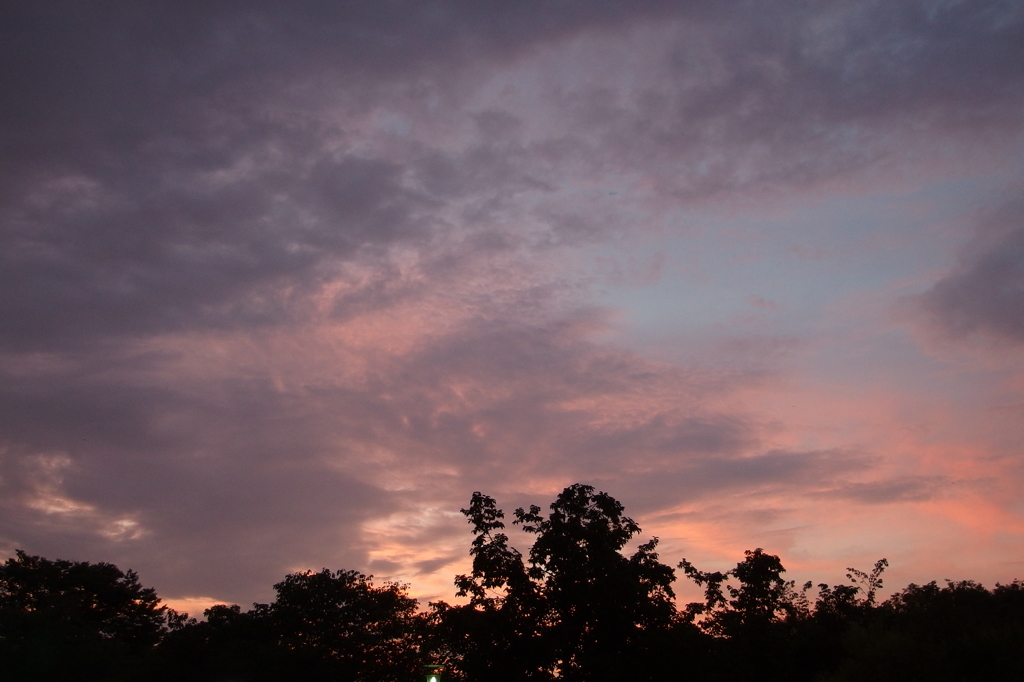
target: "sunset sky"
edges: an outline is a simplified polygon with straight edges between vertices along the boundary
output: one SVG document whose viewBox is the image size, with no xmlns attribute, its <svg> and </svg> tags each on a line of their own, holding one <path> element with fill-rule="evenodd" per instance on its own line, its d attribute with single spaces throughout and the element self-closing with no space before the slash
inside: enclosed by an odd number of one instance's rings
<svg viewBox="0 0 1024 682">
<path fill-rule="evenodd" d="M 942 0 L 808 1 L 510 0 L 219 2 L 8 2 L 0 6 L 0 558 L 16 551 L 134 568 L 167 602 L 197 614 L 209 603 L 267 601 L 286 572 L 324 567 L 354 569 L 406 583 L 419 599 L 453 598 L 452 577 L 468 568 L 469 527 L 459 511 L 479 489 L 505 509 L 550 502 L 569 483 L 587 482 L 619 499 L 672 566 L 685 556 L 703 570 L 725 570 L 756 546 L 781 556 L 793 580 L 840 583 L 846 570 L 888 558 L 887 593 L 911 582 L 972 578 L 990 585 L 1024 577 L 1024 2 Z"/>
</svg>

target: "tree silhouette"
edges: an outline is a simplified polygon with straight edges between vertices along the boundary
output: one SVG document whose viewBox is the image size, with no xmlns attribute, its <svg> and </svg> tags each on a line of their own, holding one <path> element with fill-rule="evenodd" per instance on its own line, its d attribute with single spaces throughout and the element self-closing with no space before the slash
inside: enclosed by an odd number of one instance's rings
<svg viewBox="0 0 1024 682">
<path fill-rule="evenodd" d="M 408 597 L 405 586 L 391 581 L 375 588 L 371 577 L 352 571 L 323 569 L 319 572 L 308 571 L 289 575 L 274 587 L 278 598 L 269 606 L 257 605 L 256 611 L 270 623 L 277 635 L 279 646 L 316 659 L 330 661 L 330 668 L 343 679 L 358 677 L 386 682 L 402 680 L 419 671 L 419 661 L 416 644 L 419 627 L 416 600 Z"/>
<path fill-rule="evenodd" d="M 442 601 L 431 605 L 432 636 L 429 644 L 434 654 L 447 663 L 450 676 L 463 676 L 468 679 L 515 680 L 549 679 L 552 665 L 544 634 L 549 623 L 545 605 L 538 584 L 530 578 L 520 553 L 509 545 L 503 522 L 504 514 L 489 496 L 474 492 L 469 508 L 461 510 L 473 527 L 474 539 L 469 550 L 473 559 L 471 575 L 458 575 L 455 580 L 459 597 L 470 597 L 469 605 L 455 608 Z"/>
<path fill-rule="evenodd" d="M 844 638 L 844 648 L 837 662 L 837 670 L 825 679 L 839 681 L 868 679 L 900 681 L 918 679 L 944 681 L 1024 679 L 1024 583 L 1017 581 L 988 590 L 974 581 L 958 581 L 940 587 L 934 582 L 922 585 L 911 584 L 873 610 L 872 617 L 848 629 Z"/>
<path fill-rule="evenodd" d="M 255 610 L 242 612 L 240 606 L 219 604 L 204 610 L 205 621 L 188 618 L 175 620 L 158 649 L 159 665 L 155 676 L 160 680 L 175 680 L 186 679 L 198 682 L 217 680 L 236 680 L 240 682 L 277 679 L 297 667 L 288 651 L 277 646 L 277 637 L 273 627 Z"/>
<path fill-rule="evenodd" d="M 520 553 L 509 545 L 502 514 L 492 498 L 477 492 L 463 513 L 473 526 L 473 573 L 455 578 L 460 596 L 470 596 L 470 603 L 464 606 L 434 605 L 434 619 L 442 640 L 434 649 L 450 657 L 450 668 L 469 679 L 554 679 L 565 680 L 644 679 L 643 661 L 656 641 L 676 624 L 671 568 L 658 562 L 655 538 L 627 558 L 620 551 L 641 530 L 614 498 L 587 485 L 577 484 L 566 488 L 550 507 L 551 513 L 544 518 L 538 506 L 515 510 L 515 524 L 536 537 L 526 566 Z"/>
<path fill-rule="evenodd" d="M 880 603 L 886 559 L 878 560 L 870 572 L 847 568 L 848 585 L 819 584 L 813 608 L 807 597 L 811 582 L 798 591 L 778 556 L 755 548 L 729 571 L 704 572 L 683 558 L 678 567 L 704 590 L 704 600 L 679 612 L 674 605 L 673 570 L 659 561 L 656 537 L 626 556 L 623 551 L 641 530 L 612 496 L 578 483 L 563 490 L 544 515 L 538 506 L 515 509 L 512 521 L 534 540 L 526 556 L 511 545 L 496 501 L 477 491 L 463 513 L 472 527 L 472 570 L 454 580 L 464 604 L 433 603 L 424 615 L 401 583 L 373 584 L 371 576 L 347 570 L 292 573 L 275 585 L 276 599 L 243 612 L 239 605 L 213 605 L 202 622 L 161 606 L 154 589 L 141 587 L 137 575 L 110 564 L 49 560 L 19 552 L 0 566 L 0 670 L 10 679 L 157 682 L 175 680 L 257 682 L 297 679 L 401 682 L 421 679 L 422 663 L 445 663 L 445 682 L 502 682 L 516 680 L 583 682 L 677 680 L 716 682 L 744 680 L 803 682 L 1024 679 L 1024 584 L 1018 581 L 989 590 L 972 581 L 911 585 Z"/>
<path fill-rule="evenodd" d="M 136 664 L 161 638 L 167 613 L 153 589 L 142 587 L 134 570 L 123 572 L 112 564 L 49 560 L 17 550 L 16 557 L 8 559 L 0 568 L 0 661 L 8 674 L 31 674 L 33 679 L 130 679 L 139 674 Z"/>
<path fill-rule="evenodd" d="M 516 509 L 516 523 L 537 538 L 530 552 L 530 577 L 541 582 L 551 625 L 547 634 L 558 663 L 559 677 L 567 680 L 593 679 L 596 674 L 620 679 L 623 674 L 636 674 L 635 670 L 622 670 L 622 661 L 638 658 L 647 635 L 653 630 L 670 628 L 675 614 L 671 584 L 676 578 L 672 569 L 658 561 L 657 537 L 640 546 L 631 558 L 620 554 L 627 542 L 642 529 L 624 513 L 623 505 L 606 493 L 594 491 L 592 486 L 577 484 L 565 489 L 551 506 L 551 513 L 544 519 L 533 505 L 528 512 Z"/>
<path fill-rule="evenodd" d="M 792 675 L 796 653 L 794 646 L 795 627 L 808 613 L 807 601 L 803 593 L 796 590 L 795 582 L 782 579 L 785 569 L 778 556 L 765 553 L 762 548 L 746 551 L 744 560 L 727 572 L 701 572 L 684 558 L 678 565 L 690 579 L 705 589 L 705 603 L 688 604 L 687 611 L 694 616 L 702 616 L 701 628 L 716 637 L 715 657 L 718 661 L 717 668 L 723 679 L 743 679 L 755 675 L 761 679 L 799 679 Z"/>
<path fill-rule="evenodd" d="M 705 587 L 706 603 L 690 605 L 693 612 L 706 615 L 701 627 L 717 636 L 740 637 L 765 632 L 772 624 L 796 617 L 806 611 L 806 604 L 802 594 L 796 592 L 794 581 L 786 581 L 781 577 L 785 570 L 778 556 L 765 553 L 763 549 L 758 548 L 752 551 L 746 550 L 744 559 L 728 572 L 702 573 L 684 558 L 678 565 L 689 578 L 699 585 Z M 739 581 L 737 586 L 727 583 L 731 577 Z M 723 586 L 728 591 L 729 599 L 723 593 Z"/>
<path fill-rule="evenodd" d="M 189 674 L 192 679 L 220 679 L 225 676 L 246 680 L 313 679 L 361 679 L 390 682 L 414 679 L 421 665 L 417 645 L 422 628 L 416 601 L 408 596 L 404 585 L 390 582 L 375 587 L 371 577 L 350 570 L 291 573 L 274 586 L 278 598 L 270 604 L 254 604 L 254 609 L 243 613 L 238 606 L 217 605 L 206 611 L 206 622 L 183 622 L 168 638 L 162 647 L 168 659 L 193 661 Z"/>
</svg>

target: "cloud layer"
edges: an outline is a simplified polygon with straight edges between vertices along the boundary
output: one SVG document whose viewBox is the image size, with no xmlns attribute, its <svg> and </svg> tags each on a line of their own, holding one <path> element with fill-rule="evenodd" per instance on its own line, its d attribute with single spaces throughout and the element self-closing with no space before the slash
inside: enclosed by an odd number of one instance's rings
<svg viewBox="0 0 1024 682">
<path fill-rule="evenodd" d="M 135 566 L 166 596 L 252 601 L 288 570 L 325 565 L 375 571 L 412 582 L 418 593 L 443 596 L 466 551 L 460 508 L 474 489 L 501 494 L 510 506 L 544 501 L 570 482 L 592 481 L 621 499 L 672 550 L 718 562 L 772 537 L 807 570 L 902 551 L 904 574 L 920 581 L 947 567 L 939 526 L 976 539 L 981 517 L 1004 533 L 976 549 L 985 570 L 967 577 L 1013 579 L 1011 539 L 1021 537 L 1019 436 L 1024 244 L 1020 223 L 1019 164 L 1024 118 L 1024 12 L 1013 2 L 750 3 L 538 2 L 345 3 L 333 2 L 59 6 L 8 2 L 0 16 L 0 314 L 0 547 Z M 896 507 L 907 521 L 886 535 L 870 528 Z M 1010 342 L 997 349 L 970 344 L 975 331 Z M 932 337 L 954 340 L 957 358 L 929 344 Z M 945 415 L 964 409 L 955 429 Z"/>
<path fill-rule="evenodd" d="M 996 211 L 984 221 L 979 234 L 966 249 L 958 266 L 921 296 L 919 303 L 934 325 L 952 337 L 963 337 L 979 331 L 1016 343 L 1024 342 L 1024 201 L 1017 197 Z"/>
</svg>

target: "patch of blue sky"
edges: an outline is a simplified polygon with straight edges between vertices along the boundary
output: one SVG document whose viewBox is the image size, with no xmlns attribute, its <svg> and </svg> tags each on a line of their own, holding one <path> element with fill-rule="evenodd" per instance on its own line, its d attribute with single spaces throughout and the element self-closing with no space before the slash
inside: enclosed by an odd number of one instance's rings
<svg viewBox="0 0 1024 682">
<path fill-rule="evenodd" d="M 1005 184 L 986 177 L 933 182 L 909 192 L 820 197 L 794 197 L 790 203 L 763 216 L 724 207 L 698 212 L 679 212 L 672 219 L 678 228 L 645 240 L 621 241 L 601 247 L 599 255 L 603 262 L 661 263 L 658 277 L 606 280 L 600 296 L 602 303 L 621 311 L 621 332 L 628 336 L 706 334 L 714 328 L 727 335 L 755 328 L 762 333 L 802 334 L 811 332 L 828 306 L 848 298 L 875 292 L 884 298 L 920 292 L 936 276 L 953 265 L 958 248 L 971 237 L 974 216 Z"/>
</svg>

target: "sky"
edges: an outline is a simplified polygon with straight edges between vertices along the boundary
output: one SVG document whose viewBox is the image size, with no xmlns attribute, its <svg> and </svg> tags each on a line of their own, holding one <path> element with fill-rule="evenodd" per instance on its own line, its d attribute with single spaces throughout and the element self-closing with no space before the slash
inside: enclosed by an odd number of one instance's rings
<svg viewBox="0 0 1024 682">
<path fill-rule="evenodd" d="M 551 502 L 566 485 L 585 482 L 618 498 L 671 566 L 685 557 L 703 570 L 726 570 L 756 546 L 781 556 L 793 579 L 840 584 L 847 569 L 889 559 L 886 588 L 946 579 L 1005 583 L 1024 576 L 1024 3 L 985 0 L 707 1 L 517 0 L 44 3 L 8 0 L 0 12 L 0 550 L 131 567 L 170 604 L 197 614 L 209 603 L 268 601 L 285 573 L 322 567 L 353 569 L 405 583 L 423 601 L 454 598 L 453 576 L 468 569 L 470 529 L 459 511 L 480 490 L 506 509 Z M 512 543 L 526 549 L 530 539 L 512 528 Z M 681 584 L 681 602 L 700 593 Z"/>
</svg>

